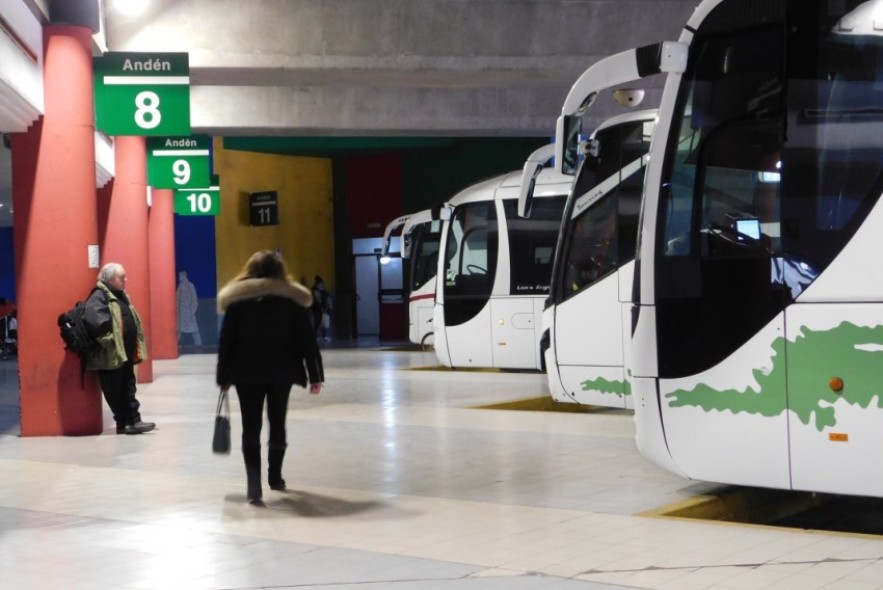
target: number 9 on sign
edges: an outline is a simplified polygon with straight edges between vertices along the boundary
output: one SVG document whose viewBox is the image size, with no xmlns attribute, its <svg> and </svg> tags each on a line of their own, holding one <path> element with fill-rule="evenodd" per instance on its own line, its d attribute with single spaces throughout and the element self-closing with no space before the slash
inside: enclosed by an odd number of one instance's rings
<svg viewBox="0 0 883 590">
<path fill-rule="evenodd" d="M 173 164 L 172 169 L 175 183 L 179 185 L 185 185 L 189 182 L 191 175 L 191 168 L 189 162 L 186 160 L 176 160 Z"/>
</svg>

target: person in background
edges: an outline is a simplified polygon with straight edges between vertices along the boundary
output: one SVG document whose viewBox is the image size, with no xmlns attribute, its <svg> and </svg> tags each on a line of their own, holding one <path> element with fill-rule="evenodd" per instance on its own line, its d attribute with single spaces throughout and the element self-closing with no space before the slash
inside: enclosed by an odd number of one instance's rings
<svg viewBox="0 0 883 590">
<path fill-rule="evenodd" d="M 0 297 L 0 319 L 16 311 L 16 307 L 13 302 L 3 297 Z"/>
<path fill-rule="evenodd" d="M 0 296 L 0 360 L 5 360 L 11 355 L 17 353 L 16 338 L 17 331 L 16 308 L 14 303 Z"/>
<path fill-rule="evenodd" d="M 287 446 L 286 423 L 289 396 L 292 385 L 306 386 L 308 380 L 310 394 L 320 393 L 324 377 L 322 358 L 315 339 L 310 319 L 311 292 L 304 286 L 289 280 L 284 260 L 270 250 L 253 253 L 239 274 L 218 292 L 218 310 L 224 314 L 221 328 L 216 377 L 217 383 L 223 391 L 235 386 L 241 409 L 242 423 L 242 450 L 247 478 L 247 498 L 250 503 L 260 504 L 262 500 L 261 465 L 261 431 L 263 423 L 263 406 L 266 399 L 269 427 L 268 456 L 268 483 L 272 490 L 284 490 L 286 485 L 281 473 L 283 461 Z"/>
<path fill-rule="evenodd" d="M 147 347 L 139 315 L 125 291 L 127 280 L 125 268 L 119 263 L 111 262 L 101 268 L 96 286 L 86 301 L 85 322 L 87 328 L 101 346 L 98 351 L 86 358 L 86 369 L 96 371 L 101 389 L 115 420 L 117 434 L 135 435 L 155 430 L 155 423 L 143 421 L 140 412 L 140 403 L 136 396 L 137 389 L 134 365 L 147 359 Z"/>
<path fill-rule="evenodd" d="M 332 298 L 321 276 L 316 274 L 312 288 L 313 302 L 311 308 L 316 339 L 321 338 L 326 341 L 330 340 L 330 331 L 331 311 L 333 308 Z"/>
<path fill-rule="evenodd" d="M 187 334 L 191 335 L 193 345 L 198 346 L 202 345 L 201 336 L 196 315 L 199 303 L 197 293 L 194 284 L 187 277 L 186 271 L 182 271 L 178 273 L 179 279 L 179 284 L 177 290 L 177 310 L 179 339 L 179 343 L 183 334 Z"/>
</svg>

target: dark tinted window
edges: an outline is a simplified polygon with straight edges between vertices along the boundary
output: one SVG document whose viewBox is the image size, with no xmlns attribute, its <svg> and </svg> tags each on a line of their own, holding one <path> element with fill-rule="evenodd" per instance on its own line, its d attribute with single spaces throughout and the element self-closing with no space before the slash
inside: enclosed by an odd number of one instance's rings
<svg viewBox="0 0 883 590">
<path fill-rule="evenodd" d="M 498 230 L 495 203 L 488 201 L 460 205 L 455 209 L 453 217 L 448 226 L 444 286 L 444 312 L 446 325 L 451 326 L 464 323 L 479 313 L 489 300 L 496 272 L 498 244 Z"/>
<path fill-rule="evenodd" d="M 643 158 L 649 148 L 649 143 L 643 132 L 644 122 L 638 121 L 606 129 L 597 134 L 592 154 L 586 158 L 579 172 L 564 215 L 561 240 L 559 245 L 553 297 L 555 301 L 560 301 L 585 288 L 617 269 L 635 257 L 638 221 L 645 166 Z"/>
<path fill-rule="evenodd" d="M 551 278 L 554 251 L 558 238 L 566 196 L 546 197 L 534 199 L 530 218 L 524 219 L 516 215 L 516 202 L 512 200 L 504 201 L 504 208 L 507 220 L 510 254 L 510 293 L 514 295 L 548 295 Z"/>
<path fill-rule="evenodd" d="M 421 224 L 412 231 L 410 236 L 411 244 L 411 272 L 410 287 L 412 291 L 421 287 L 436 276 L 438 264 L 438 254 L 440 243 L 441 222 L 435 221 Z"/>
</svg>

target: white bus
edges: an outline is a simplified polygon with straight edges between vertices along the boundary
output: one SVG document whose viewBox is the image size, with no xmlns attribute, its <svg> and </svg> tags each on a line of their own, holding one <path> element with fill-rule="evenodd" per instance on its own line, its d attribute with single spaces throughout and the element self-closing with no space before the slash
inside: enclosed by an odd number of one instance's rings
<svg viewBox="0 0 883 590">
<path fill-rule="evenodd" d="M 438 276 L 444 279 L 437 281 L 433 324 L 436 354 L 443 365 L 455 368 L 472 367 L 543 370 L 543 362 L 539 346 L 543 302 L 548 295 L 553 255 L 565 202 L 574 178 L 546 168 L 536 178 L 531 219 L 520 218 L 516 212 L 521 184 L 521 171 L 505 174 L 466 188 L 448 201 L 442 230 Z"/>
<path fill-rule="evenodd" d="M 551 288 L 543 318 L 543 346 L 551 396 L 555 401 L 625 408 L 633 406 L 624 371 L 630 328 L 632 281 L 640 204 L 647 156 L 656 115 L 655 109 L 618 115 L 603 123 L 592 135 L 564 211 L 552 274 Z"/>
<path fill-rule="evenodd" d="M 403 216 L 389 223 L 385 229 L 381 255 L 381 263 L 388 256 L 393 233 L 401 227 L 399 252 L 408 269 L 406 276 L 407 283 L 406 294 L 408 305 L 409 339 L 412 343 L 428 346 L 434 345 L 432 324 L 441 229 L 440 207 Z"/>
<path fill-rule="evenodd" d="M 883 234 L 883 5 L 883 1 L 704 0 L 687 23 L 678 42 L 689 50 L 687 71 L 668 75 L 647 171 L 635 280 L 636 300 L 632 320 L 632 349 L 628 364 L 635 407 L 638 446 L 644 455 L 667 470 L 698 480 L 774 488 L 883 497 Z"/>
<path fill-rule="evenodd" d="M 630 327 L 631 287 L 641 194 L 650 141 L 655 124 L 655 109 L 614 116 L 598 126 L 583 148 L 581 138 L 583 117 L 605 90 L 611 90 L 612 97 L 620 106 L 634 108 L 641 103 L 645 91 L 632 85 L 635 81 L 664 72 L 682 71 L 686 64 L 686 52 L 678 43 L 664 42 L 629 50 L 600 60 L 587 69 L 577 80 L 566 97 L 556 129 L 555 166 L 564 173 L 577 175 L 563 218 L 557 245 L 550 293 L 543 318 L 542 344 L 551 395 L 556 401 L 626 408 L 633 406 L 624 366 Z M 529 178 L 545 163 L 538 157 L 526 162 L 518 213 L 529 216 L 531 206 Z"/>
</svg>

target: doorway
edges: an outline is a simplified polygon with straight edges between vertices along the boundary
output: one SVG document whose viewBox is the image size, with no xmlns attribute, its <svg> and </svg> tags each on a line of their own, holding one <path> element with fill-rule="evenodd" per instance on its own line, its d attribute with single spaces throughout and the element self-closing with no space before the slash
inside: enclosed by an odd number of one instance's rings
<svg viewBox="0 0 883 590">
<path fill-rule="evenodd" d="M 403 295 L 403 267 L 396 239 L 392 241 L 388 259 L 381 260 L 382 238 L 364 238 L 353 240 L 353 267 L 355 291 L 355 318 L 356 336 L 361 338 L 402 339 L 406 323 Z"/>
</svg>

